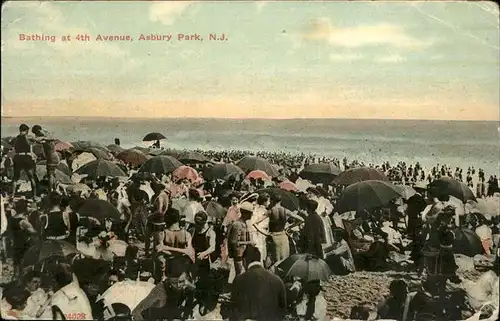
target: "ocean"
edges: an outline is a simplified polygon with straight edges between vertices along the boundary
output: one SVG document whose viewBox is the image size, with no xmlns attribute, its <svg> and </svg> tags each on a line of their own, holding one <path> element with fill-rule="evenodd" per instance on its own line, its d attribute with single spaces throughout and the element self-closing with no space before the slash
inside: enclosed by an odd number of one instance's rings
<svg viewBox="0 0 500 321">
<path fill-rule="evenodd" d="M 466 171 L 469 166 L 485 169 L 485 175 L 498 175 L 500 164 L 499 124 L 495 122 L 471 121 L 382 120 L 312 119 L 273 120 L 201 119 L 141 119 L 119 118 L 38 118 L 2 118 L 1 137 L 17 135 L 19 124 L 24 122 L 31 126 L 38 124 L 63 141 L 91 140 L 107 145 L 114 143 L 114 138 L 120 138 L 123 147 L 146 146 L 141 140 L 148 132 L 160 132 L 168 138 L 162 142 L 165 148 L 183 149 L 222 150 L 234 149 L 256 151 L 281 151 L 293 153 L 302 153 L 341 158 L 357 159 L 366 163 L 380 164 L 384 161 L 395 163 L 399 161 L 410 163 L 420 162 L 424 167 L 429 168 L 439 163 L 461 167 Z"/>
</svg>

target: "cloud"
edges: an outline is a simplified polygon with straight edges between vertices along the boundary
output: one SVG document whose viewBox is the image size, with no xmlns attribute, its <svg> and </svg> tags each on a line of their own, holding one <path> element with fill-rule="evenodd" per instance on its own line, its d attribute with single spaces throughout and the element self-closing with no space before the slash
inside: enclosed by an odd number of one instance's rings
<svg viewBox="0 0 500 321">
<path fill-rule="evenodd" d="M 360 54 L 346 53 L 348 54 L 331 54 L 329 58 L 330 58 L 330 60 L 338 62 L 353 62 L 353 61 L 362 59 L 364 56 Z"/>
<path fill-rule="evenodd" d="M 403 27 L 392 24 L 363 25 L 354 27 L 348 27 L 340 28 L 332 26 L 330 20 L 326 18 L 322 18 L 313 20 L 307 29 L 307 31 L 302 34 L 302 38 L 306 40 L 323 41 L 328 43 L 334 46 L 350 48 L 357 48 L 369 46 L 387 46 L 404 49 L 423 49 L 432 45 L 433 41 L 417 39 L 406 33 Z"/>
<path fill-rule="evenodd" d="M 390 54 L 390 55 L 379 57 L 374 60 L 381 63 L 399 63 L 407 60 L 406 59 L 406 58 L 398 54 Z"/>
<path fill-rule="evenodd" d="M 160 2 L 152 4 L 149 11 L 149 17 L 151 21 L 156 22 L 160 22 L 166 25 L 172 25 L 175 21 L 188 7 L 194 3 L 194 1 L 180 1 L 178 2 L 171 1 L 167 2 Z"/>
</svg>

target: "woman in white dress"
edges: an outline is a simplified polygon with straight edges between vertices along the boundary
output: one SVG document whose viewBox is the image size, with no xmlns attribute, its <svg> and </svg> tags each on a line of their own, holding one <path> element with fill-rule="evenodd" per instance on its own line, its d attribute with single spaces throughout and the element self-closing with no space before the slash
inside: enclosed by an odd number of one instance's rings
<svg viewBox="0 0 500 321">
<path fill-rule="evenodd" d="M 267 212 L 267 209 L 270 204 L 270 196 L 266 193 L 260 194 L 257 199 L 257 205 L 254 210 L 252 217 L 248 222 L 248 231 L 249 231 L 251 240 L 255 243 L 261 254 L 261 262 L 264 263 L 266 262 L 267 254 L 267 247 L 266 236 L 268 233 L 269 222 L 269 218 L 262 220 L 265 216 Z M 257 224 L 255 223 L 260 222 Z"/>
</svg>

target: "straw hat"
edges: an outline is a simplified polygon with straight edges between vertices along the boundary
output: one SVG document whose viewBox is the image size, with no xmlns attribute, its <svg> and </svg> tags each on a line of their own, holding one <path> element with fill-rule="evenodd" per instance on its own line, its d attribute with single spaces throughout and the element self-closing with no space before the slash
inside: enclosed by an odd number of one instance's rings
<svg viewBox="0 0 500 321">
<path fill-rule="evenodd" d="M 252 203 L 248 202 L 243 202 L 242 204 L 241 202 L 239 209 L 240 207 L 240 211 L 242 211 L 253 212 L 254 210 L 254 205 Z"/>
</svg>

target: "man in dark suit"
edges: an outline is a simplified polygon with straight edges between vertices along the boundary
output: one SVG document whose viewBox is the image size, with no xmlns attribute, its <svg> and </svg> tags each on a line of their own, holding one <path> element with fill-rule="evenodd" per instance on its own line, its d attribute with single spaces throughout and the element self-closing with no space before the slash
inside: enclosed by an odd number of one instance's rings
<svg viewBox="0 0 500 321">
<path fill-rule="evenodd" d="M 260 252 L 255 246 L 250 245 L 246 247 L 244 254 L 244 262 L 246 266 L 246 272 L 236 277 L 233 283 L 233 287 L 231 295 L 232 305 L 232 314 L 230 318 L 231 321 L 242 320 L 275 321 L 284 319 L 287 305 L 286 298 L 286 291 L 284 283 L 279 277 L 268 271 L 262 265 Z"/>
</svg>

